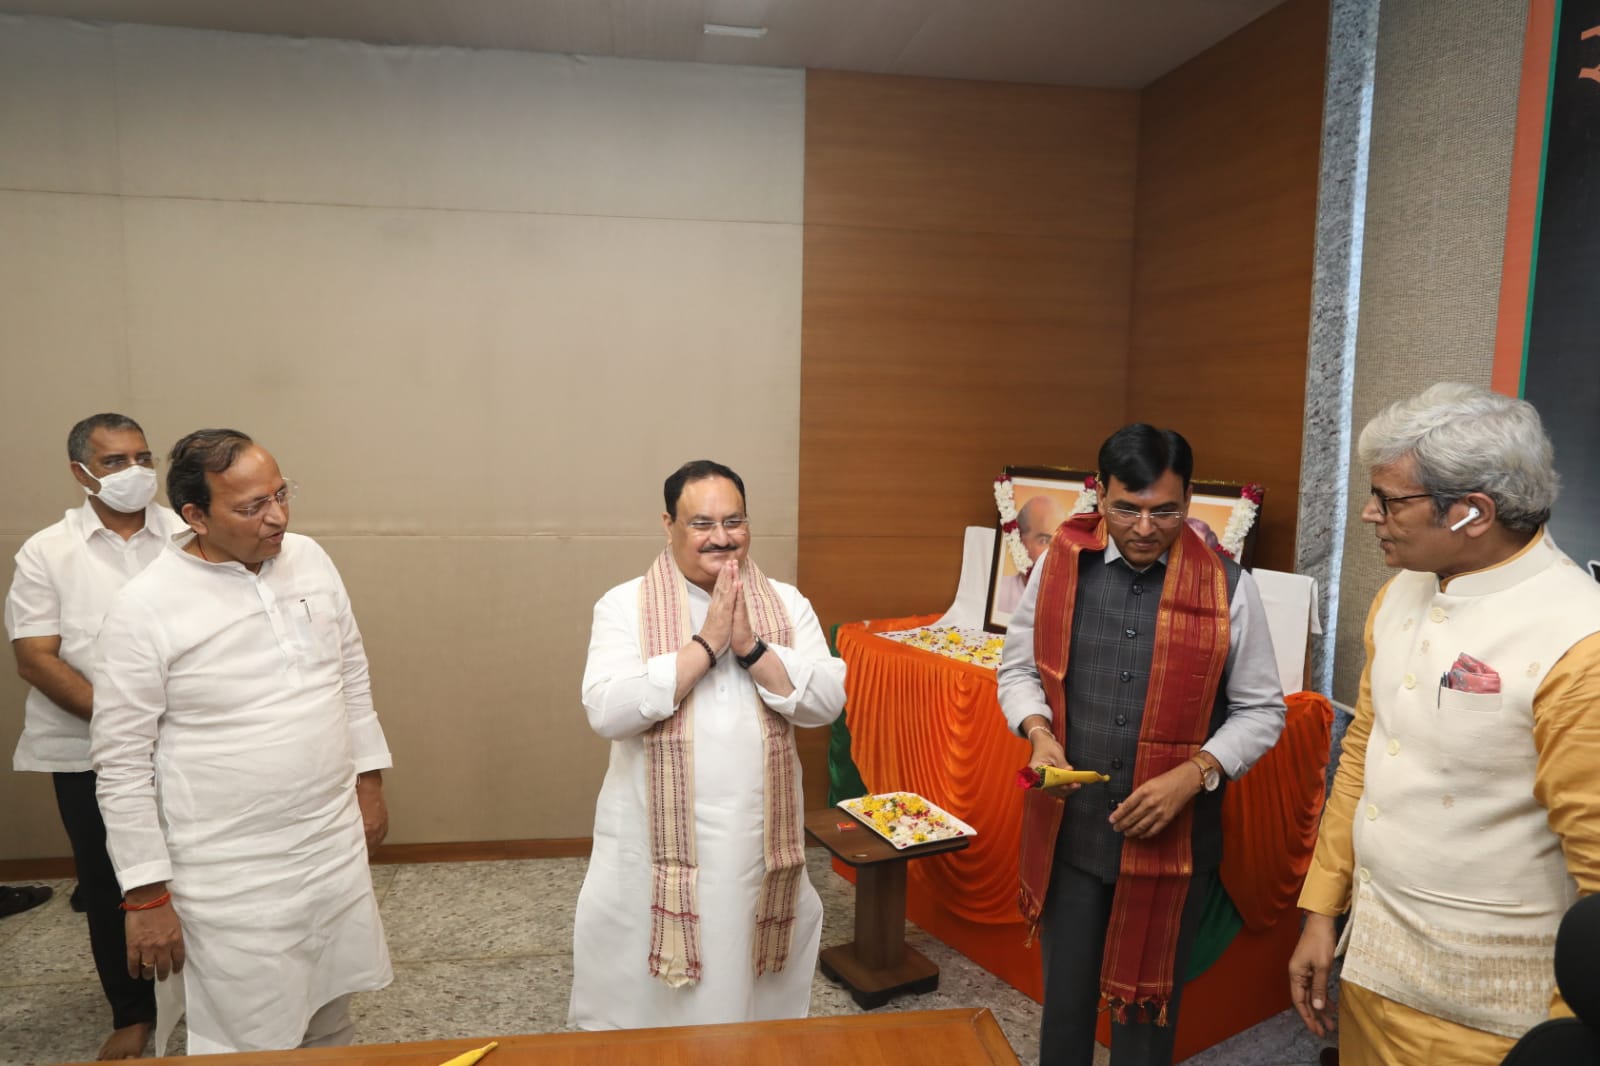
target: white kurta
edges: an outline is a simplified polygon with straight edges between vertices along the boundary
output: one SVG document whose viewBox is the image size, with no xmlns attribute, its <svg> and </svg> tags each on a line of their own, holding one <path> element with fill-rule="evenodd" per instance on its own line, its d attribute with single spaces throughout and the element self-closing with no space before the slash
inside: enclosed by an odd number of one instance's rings
<svg viewBox="0 0 1600 1066">
<path fill-rule="evenodd" d="M 645 731 L 675 712 L 676 653 L 642 658 L 638 612 L 640 578 L 611 589 L 596 605 L 582 696 L 592 729 L 612 741 L 609 767 L 597 802 L 591 860 L 577 906 L 574 937 L 574 980 L 568 1023 L 584 1029 L 632 1028 L 804 1017 L 807 1013 L 821 930 L 822 904 L 802 870 L 792 945 L 783 971 L 755 977 L 752 962 L 754 920 L 763 873 L 764 774 L 758 698 L 799 727 L 831 724 L 843 708 L 845 665 L 832 656 L 810 603 L 792 585 L 771 582 L 793 621 L 794 648 L 773 647 L 796 688 L 784 698 L 760 689 L 729 653 L 694 688 L 694 818 L 699 868 L 697 884 L 702 977 L 697 985 L 673 989 L 650 975 L 651 875 Z M 697 632 L 708 614 L 709 595 L 693 585 L 687 587 L 691 624 Z M 794 778 L 798 792 L 800 776 L 797 757 Z"/>
<path fill-rule="evenodd" d="M 373 710 L 365 651 L 342 582 L 331 560 L 315 541 L 288 533 L 280 555 L 253 574 L 237 563 L 209 564 L 178 549 L 184 535 L 123 589 L 102 626 L 93 683 L 92 749 L 109 851 L 123 889 L 166 880 L 183 930 L 188 960 L 181 977 L 187 1002 L 190 1054 L 296 1047 L 313 1012 L 341 994 L 384 987 L 393 977 L 367 865 L 363 827 L 354 789 L 355 774 L 392 765 L 384 735 Z"/>
<path fill-rule="evenodd" d="M 170 508 L 153 503 L 145 511 L 146 526 L 125 540 L 106 527 L 87 500 L 55 523 L 29 538 L 16 555 L 13 581 L 3 610 L 8 638 L 59 637 L 58 657 L 86 678 L 91 672 L 97 634 L 111 603 L 125 584 L 164 552 L 167 540 L 188 527 Z M 82 772 L 91 769 L 89 722 L 61 708 L 36 688 L 29 688 L 25 704 L 25 724 L 14 755 L 13 770 L 47 772 Z"/>
</svg>

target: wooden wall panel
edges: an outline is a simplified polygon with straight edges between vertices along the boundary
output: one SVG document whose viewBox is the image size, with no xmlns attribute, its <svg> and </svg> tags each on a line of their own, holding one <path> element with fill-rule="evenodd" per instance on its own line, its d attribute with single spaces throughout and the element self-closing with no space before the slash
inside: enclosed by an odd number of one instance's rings
<svg viewBox="0 0 1600 1066">
<path fill-rule="evenodd" d="M 1122 415 L 1131 272 L 1136 96 L 1128 93 L 812 72 L 808 74 L 805 252 L 803 286 L 799 581 L 824 623 L 941 609 L 953 596 L 963 526 L 993 522 L 991 479 L 1006 463 L 1085 461 Z M 903 551 L 912 539 L 947 546 L 944 566 Z"/>
<path fill-rule="evenodd" d="M 989 234 L 1072 235 L 1127 240 L 1133 200 L 1131 170 L 1137 97 L 1129 91 L 1080 89 L 814 71 L 808 72 L 805 224 Z"/>
<path fill-rule="evenodd" d="M 1120 415 L 1126 345 L 1129 242 L 808 226 L 806 236 L 800 536 L 888 538 L 945 533 L 959 546 L 962 525 L 993 520 L 989 483 L 1005 462 L 1056 462 L 1087 456 Z"/>
<path fill-rule="evenodd" d="M 1328 15 L 1328 0 L 1290 0 L 1143 91 L 1136 205 L 1132 336 L 1128 367 L 1127 417 L 1180 429 L 1196 448 L 1198 474 L 1208 479 L 1261 480 L 1268 489 L 1257 562 L 1267 568 L 1293 570 Z"/>
<path fill-rule="evenodd" d="M 964 526 L 994 522 L 991 480 L 1006 463 L 1089 463 L 1101 439 L 1123 421 L 1133 242 L 1133 195 L 1138 103 L 1134 93 L 809 72 L 807 87 L 806 223 L 804 240 L 798 580 L 824 623 L 943 610 L 954 596 Z M 825 733 L 801 738 L 808 802 L 820 803 L 826 787 Z"/>
</svg>

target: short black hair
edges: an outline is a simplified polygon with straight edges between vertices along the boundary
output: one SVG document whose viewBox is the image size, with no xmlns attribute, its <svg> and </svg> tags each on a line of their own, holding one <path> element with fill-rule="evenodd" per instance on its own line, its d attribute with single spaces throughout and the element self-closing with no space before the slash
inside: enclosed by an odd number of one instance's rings
<svg viewBox="0 0 1600 1066">
<path fill-rule="evenodd" d="M 70 429 L 67 446 L 70 461 L 86 464 L 91 457 L 89 443 L 92 434 L 99 429 L 117 430 L 130 429 L 138 432 L 143 435 L 142 427 L 132 418 L 116 413 L 105 412 L 93 415 L 78 422 Z"/>
<path fill-rule="evenodd" d="M 1157 428 L 1145 423 L 1134 423 L 1117 430 L 1101 446 L 1098 457 L 1098 469 L 1101 483 L 1109 486 L 1109 479 L 1114 476 L 1133 492 L 1142 491 L 1170 470 L 1180 475 L 1185 491 L 1189 489 L 1193 473 L 1193 454 L 1189 444 L 1183 436 L 1174 430 Z"/>
<path fill-rule="evenodd" d="M 710 460 L 701 459 L 685 463 L 666 479 L 664 486 L 664 498 L 666 513 L 672 517 L 676 518 L 676 507 L 685 486 L 689 482 L 719 477 L 732 481 L 738 489 L 742 501 L 746 500 L 744 483 L 739 475 L 726 465 Z"/>
<path fill-rule="evenodd" d="M 241 452 L 254 443 L 251 437 L 240 431 L 229 429 L 203 429 L 188 434 L 175 443 L 170 454 L 167 475 L 167 493 L 170 506 L 180 515 L 187 504 L 194 503 L 203 514 L 208 514 L 211 501 L 211 492 L 206 473 L 222 473 L 231 467 Z"/>
</svg>

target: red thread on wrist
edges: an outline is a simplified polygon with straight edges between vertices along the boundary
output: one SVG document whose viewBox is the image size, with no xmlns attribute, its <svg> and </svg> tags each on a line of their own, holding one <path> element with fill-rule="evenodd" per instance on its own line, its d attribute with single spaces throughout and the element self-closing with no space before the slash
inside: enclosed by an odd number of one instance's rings
<svg viewBox="0 0 1600 1066">
<path fill-rule="evenodd" d="M 163 892 L 161 895 L 150 901 L 142 904 L 133 904 L 124 899 L 118 906 L 124 911 L 142 911 L 156 909 L 169 903 L 171 899 L 171 892 Z"/>
</svg>

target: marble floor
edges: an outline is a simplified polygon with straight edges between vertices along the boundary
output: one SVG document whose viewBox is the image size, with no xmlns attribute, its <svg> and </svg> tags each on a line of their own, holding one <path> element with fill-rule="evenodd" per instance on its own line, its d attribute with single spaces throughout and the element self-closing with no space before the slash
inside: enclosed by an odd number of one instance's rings
<svg viewBox="0 0 1600 1066">
<path fill-rule="evenodd" d="M 354 1010 L 363 1043 L 487 1036 L 564 1030 L 571 971 L 571 938 L 576 898 L 586 865 L 585 858 L 372 867 L 393 961 L 396 981 L 386 990 L 357 997 Z M 88 950 L 85 922 L 67 905 L 71 882 L 48 882 L 56 888 L 54 899 L 34 910 L 0 920 L 0 1063 L 40 1065 L 92 1059 L 110 1024 Z M 932 994 L 899 998 L 881 1010 L 985 1006 L 994 1013 L 1024 1066 L 1036 1065 L 1039 1005 L 910 924 L 906 939 L 942 967 L 940 988 Z M 1321 1044 L 1288 1012 L 1186 1061 L 1188 1066 L 1297 1066 L 1316 1063 Z M 823 851 L 810 849 L 810 873 L 825 905 L 824 947 L 852 937 L 854 886 L 833 872 Z M 817 1016 L 861 1013 L 847 993 L 818 974 L 814 976 L 811 1012 Z M 1102 1048 L 1096 1063 L 1109 1061 Z"/>
</svg>

